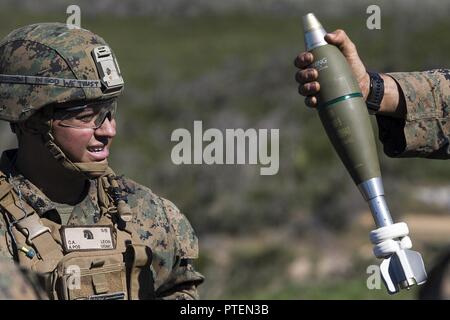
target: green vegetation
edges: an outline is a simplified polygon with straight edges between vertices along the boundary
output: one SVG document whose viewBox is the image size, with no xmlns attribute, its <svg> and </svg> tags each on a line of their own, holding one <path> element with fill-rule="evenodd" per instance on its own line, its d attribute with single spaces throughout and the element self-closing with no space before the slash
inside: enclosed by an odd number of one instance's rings
<svg viewBox="0 0 450 320">
<path fill-rule="evenodd" d="M 339 279 L 337 280 L 329 279 L 325 282 L 316 282 L 318 283 L 303 286 L 287 283 L 281 288 L 275 291 L 261 291 L 253 294 L 233 295 L 228 298 L 233 299 L 259 299 L 263 300 L 267 299 L 276 300 L 290 300 L 294 299 L 309 300 L 356 300 L 360 299 L 369 300 L 379 300 L 394 299 L 398 300 L 409 299 L 413 299 L 418 290 L 414 289 L 407 291 L 403 291 L 394 296 L 389 296 L 382 285 L 381 289 L 368 290 L 365 283 L 365 279 L 352 278 L 350 279 Z"/>
</svg>

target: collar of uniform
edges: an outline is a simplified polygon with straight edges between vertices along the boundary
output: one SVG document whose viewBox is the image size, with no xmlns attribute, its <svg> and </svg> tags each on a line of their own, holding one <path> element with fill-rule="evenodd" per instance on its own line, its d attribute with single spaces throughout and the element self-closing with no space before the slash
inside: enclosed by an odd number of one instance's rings
<svg viewBox="0 0 450 320">
<path fill-rule="evenodd" d="M 80 225 L 95 224 L 99 220 L 101 211 L 98 205 L 97 191 L 97 187 L 96 180 L 89 180 L 89 188 L 86 196 L 77 204 L 72 206 L 72 211 L 69 218 L 67 222 L 69 224 Z M 60 208 L 57 203 L 53 203 L 61 217 Z"/>
</svg>

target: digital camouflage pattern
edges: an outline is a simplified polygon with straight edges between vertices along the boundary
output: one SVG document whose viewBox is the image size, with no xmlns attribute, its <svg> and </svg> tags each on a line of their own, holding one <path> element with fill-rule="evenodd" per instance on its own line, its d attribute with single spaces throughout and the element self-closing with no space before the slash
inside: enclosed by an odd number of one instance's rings
<svg viewBox="0 0 450 320">
<path fill-rule="evenodd" d="M 384 150 L 387 155 L 394 157 L 421 157 L 441 159 L 450 159 L 450 70 L 444 69 L 437 69 L 423 72 L 411 72 L 391 73 L 387 74 L 395 79 L 401 88 L 405 97 L 407 112 L 405 120 L 385 116 L 377 115 L 377 120 L 379 128 L 379 137 L 384 146 Z"/>
<path fill-rule="evenodd" d="M 0 300 L 38 300 L 45 299 L 45 295 L 40 286 L 36 277 L 30 272 L 21 269 L 9 259 L 4 258 L 0 258 Z"/>
<path fill-rule="evenodd" d="M 41 23 L 23 27 L 12 32 L 0 42 L 0 74 L 13 75 L 21 75 L 86 80 L 99 80 L 96 66 L 91 55 L 92 50 L 96 47 L 108 44 L 101 37 L 85 29 L 69 29 L 66 24 L 58 23 Z M 0 119 L 13 122 L 26 120 L 39 109 L 45 105 L 53 103 L 61 103 L 69 101 L 96 100 L 109 98 L 120 95 L 122 91 L 104 94 L 100 88 L 72 88 L 49 85 L 28 85 L 22 84 L 0 83 Z"/>
<path fill-rule="evenodd" d="M 186 218 L 173 203 L 156 195 L 149 189 L 125 177 L 120 177 L 118 182 L 122 189 L 126 191 L 127 202 L 131 209 L 133 217 L 130 223 L 143 243 L 152 249 L 152 261 L 151 268 L 155 298 L 174 299 L 198 299 L 197 287 L 203 280 L 203 276 L 193 269 L 192 260 L 198 258 L 198 241 L 190 224 Z M 41 216 L 60 223 L 60 216 L 58 210 L 58 205 L 49 200 L 39 189 L 14 169 L 12 162 L 16 150 L 10 150 L 3 153 L 0 163 L 0 169 L 9 179 L 9 183 L 20 191 L 24 200 Z M 93 225 L 99 220 L 100 210 L 97 201 L 97 193 L 96 180 L 89 180 L 90 186 L 88 194 L 80 204 L 74 206 L 68 225 Z M 7 243 L 8 239 L 4 217 L 0 214 L 0 255 L 11 257 Z"/>
</svg>

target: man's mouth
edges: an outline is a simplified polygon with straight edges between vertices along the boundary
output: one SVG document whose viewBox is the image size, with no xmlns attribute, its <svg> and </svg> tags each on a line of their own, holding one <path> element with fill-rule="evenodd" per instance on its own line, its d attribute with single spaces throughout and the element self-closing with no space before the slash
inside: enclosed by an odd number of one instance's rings
<svg viewBox="0 0 450 320">
<path fill-rule="evenodd" d="M 101 161 L 105 159 L 109 156 L 109 151 L 107 146 L 105 145 L 99 145 L 97 146 L 91 146 L 87 148 L 88 151 L 90 155 L 91 160 L 94 161 Z"/>
<path fill-rule="evenodd" d="M 105 146 L 94 146 L 86 148 L 88 149 L 88 151 L 95 153 L 102 152 L 105 148 Z"/>
</svg>

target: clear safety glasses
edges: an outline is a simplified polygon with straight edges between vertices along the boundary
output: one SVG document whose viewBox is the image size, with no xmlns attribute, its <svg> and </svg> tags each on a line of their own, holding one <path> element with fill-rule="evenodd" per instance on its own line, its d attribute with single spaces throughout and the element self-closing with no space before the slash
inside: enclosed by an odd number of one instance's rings
<svg viewBox="0 0 450 320">
<path fill-rule="evenodd" d="M 60 120 L 59 124 L 66 127 L 79 128 L 83 129 L 87 128 L 94 129 L 99 129 L 107 117 L 110 120 L 114 119 L 117 107 L 117 100 L 108 100 L 106 101 L 93 103 L 55 110 L 54 115 L 54 120 Z"/>
</svg>

